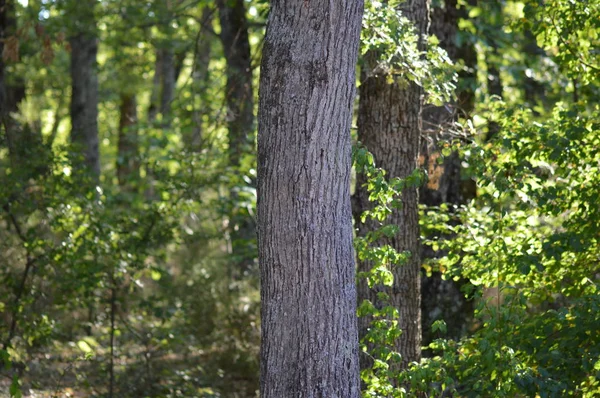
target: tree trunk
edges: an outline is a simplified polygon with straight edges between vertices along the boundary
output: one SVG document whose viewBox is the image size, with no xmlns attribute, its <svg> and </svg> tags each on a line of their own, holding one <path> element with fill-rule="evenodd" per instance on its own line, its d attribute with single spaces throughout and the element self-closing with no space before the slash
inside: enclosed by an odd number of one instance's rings
<svg viewBox="0 0 600 398">
<path fill-rule="evenodd" d="M 155 52 L 155 63 L 151 96 L 150 99 L 150 104 L 148 110 L 148 122 L 153 123 L 156 119 L 159 112 L 162 86 L 162 52 L 159 48 Z"/>
<path fill-rule="evenodd" d="M 299 397 L 360 397 L 357 330 L 355 274 L 349 187 L 351 159 L 350 127 L 355 90 L 355 70 L 363 6 L 361 0 L 340 2 L 293 0 L 272 1 L 264 47 L 261 70 L 258 151 L 258 215 L 259 261 L 261 268 L 262 341 L 261 354 L 261 398 Z"/>
<path fill-rule="evenodd" d="M 158 48 L 155 53 L 155 67 L 153 79 L 153 87 L 151 95 L 150 105 L 148 111 L 148 122 L 154 122 L 159 113 L 162 117 L 160 125 L 167 128 L 170 124 L 171 112 L 171 105 L 174 98 L 176 82 L 177 77 L 175 55 L 173 49 L 164 47 L 166 48 Z"/>
<path fill-rule="evenodd" d="M 97 180 L 100 174 L 100 165 L 98 127 L 98 97 L 97 56 L 97 38 L 95 33 L 94 4 L 97 2 L 88 0 L 74 3 L 75 14 L 73 18 L 78 18 L 81 24 L 70 39 L 71 51 L 71 65 L 72 93 L 70 111 L 72 127 L 71 136 L 71 141 L 83 155 L 84 164 L 93 177 Z"/>
<path fill-rule="evenodd" d="M 120 114 L 117 165 L 117 175 L 120 186 L 131 186 L 132 179 L 139 177 L 139 166 L 138 155 L 139 149 L 138 145 L 137 112 L 137 105 L 136 96 L 132 94 L 121 94 Z"/>
<path fill-rule="evenodd" d="M 41 134 L 38 129 L 37 134 L 28 127 L 23 128 L 11 114 L 19 111 L 19 104 L 24 100 L 26 92 L 25 82 L 21 77 L 7 75 L 5 57 L 15 61 L 19 58 L 18 47 L 8 45 L 12 42 L 19 39 L 16 37 L 17 23 L 15 5 L 14 1 L 0 0 L 0 132 L 4 130 L 4 137 L 9 152 L 9 156 L 13 169 L 31 166 L 32 159 L 37 159 L 32 150 L 41 143 Z"/>
<path fill-rule="evenodd" d="M 361 73 L 360 98 L 358 114 L 358 139 L 373 155 L 377 166 L 385 169 L 389 178 L 410 176 L 417 167 L 422 126 L 423 89 L 414 83 L 402 82 L 388 83 L 389 77 L 383 73 L 373 74 L 372 70 L 377 61 L 377 53 L 367 53 Z M 393 238 L 381 243 L 389 244 L 398 252 L 410 251 L 410 258 L 406 264 L 396 265 L 393 269 L 394 283 L 391 289 L 380 285 L 370 290 L 365 280 L 359 281 L 359 302 L 367 299 L 377 306 L 381 304 L 377 298 L 377 291 L 384 291 L 390 296 L 390 304 L 399 310 L 399 325 L 403 333 L 396 343 L 396 349 L 402 356 L 401 366 L 405 367 L 410 361 L 418 361 L 421 356 L 421 304 L 420 285 L 421 271 L 418 214 L 418 191 L 416 187 L 406 187 L 402 192 L 402 209 L 394 209 L 387 222 L 400 226 L 399 233 Z M 424 50 L 429 21 L 429 0 L 409 0 L 402 4 L 403 14 L 413 22 L 420 37 L 419 48 Z M 354 213 L 359 236 L 363 236 L 379 227 L 376 221 L 370 220 L 363 224 L 360 220 L 360 215 L 372 207 L 366 187 L 366 176 L 358 174 Z M 360 317 L 360 337 L 365 335 L 372 320 L 368 317 Z M 372 263 L 359 261 L 359 271 L 368 273 Z M 369 366 L 369 360 L 361 360 L 361 367 Z"/>
<path fill-rule="evenodd" d="M 253 138 L 252 134 L 254 130 L 252 75 L 250 47 L 248 35 L 248 30 L 244 0 L 217 0 L 221 30 L 220 36 L 227 64 L 226 100 L 228 111 L 227 115 L 229 135 L 229 154 L 230 164 L 235 168 L 239 168 L 242 155 L 250 152 L 253 148 Z"/>
<path fill-rule="evenodd" d="M 227 64 L 226 71 L 227 77 L 226 94 L 229 146 L 228 152 L 229 164 L 236 176 L 246 175 L 247 171 L 241 169 L 243 157 L 252 152 L 254 145 L 254 123 L 251 55 L 248 34 L 248 25 L 245 11 L 244 0 L 217 0 L 221 30 L 220 36 Z M 255 224 L 253 219 L 246 209 L 238 206 L 239 199 L 235 187 L 231 192 L 231 205 L 229 225 L 231 244 L 231 249 L 236 267 L 231 271 L 236 278 L 251 268 L 256 256 L 255 235 Z"/>
<path fill-rule="evenodd" d="M 208 86 L 210 76 L 209 71 L 209 67 L 211 52 L 210 38 L 205 28 L 210 25 L 213 18 L 213 10 L 209 7 L 205 7 L 202 13 L 201 26 L 194 54 L 194 66 L 192 75 L 194 87 L 194 93 L 201 98 L 201 104 L 200 109 L 194 108 L 192 115 L 193 126 L 190 134 L 185 136 L 184 139 L 188 148 L 195 152 L 201 150 L 203 130 L 203 111 L 201 110 L 206 102 L 206 90 Z"/>
<path fill-rule="evenodd" d="M 153 84 L 148 112 L 148 122 L 151 124 L 155 122 L 158 114 L 162 115 L 159 126 L 164 129 L 171 127 L 171 107 L 174 97 L 177 78 L 177 70 L 174 51 L 163 43 L 164 48 L 157 48 L 155 54 L 155 69 L 153 79 Z M 145 192 L 145 196 L 149 201 L 155 199 L 154 183 L 154 173 L 152 169 L 146 167 L 146 176 L 147 188 Z"/>
<path fill-rule="evenodd" d="M 165 48 L 161 50 L 162 52 L 162 86 L 160 104 L 160 112 L 162 116 L 162 127 L 168 127 L 171 123 L 171 105 L 174 99 L 176 82 L 176 73 L 175 56 L 174 51 L 170 48 Z"/>
</svg>

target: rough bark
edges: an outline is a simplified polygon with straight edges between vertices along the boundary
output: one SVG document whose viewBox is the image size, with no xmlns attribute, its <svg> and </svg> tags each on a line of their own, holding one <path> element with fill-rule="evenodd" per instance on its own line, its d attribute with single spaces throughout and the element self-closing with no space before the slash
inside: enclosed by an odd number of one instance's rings
<svg viewBox="0 0 600 398">
<path fill-rule="evenodd" d="M 438 164 L 440 142 L 450 142 L 455 138 L 452 133 L 454 122 L 460 117 L 469 117 L 473 111 L 474 101 L 474 94 L 469 85 L 474 76 L 476 56 L 473 46 L 467 43 L 457 46 L 458 19 L 468 17 L 465 7 L 459 9 L 457 0 L 446 0 L 442 6 L 433 8 L 430 33 L 438 37 L 441 46 L 455 63 L 462 62 L 464 68 L 459 73 L 459 78 L 463 85 L 456 93 L 456 100 L 441 107 L 431 106 L 424 110 L 425 138 L 421 158 L 424 166 L 428 171 L 430 182 L 420 190 L 420 202 L 429 206 L 439 206 L 444 203 L 454 205 L 461 205 L 473 197 L 472 181 L 463 181 L 461 175 L 461 161 L 457 152 L 445 157 L 442 164 Z M 435 320 L 444 319 L 447 325 L 446 337 L 459 338 L 465 333 L 473 313 L 472 303 L 466 300 L 460 289 L 460 284 L 451 280 L 443 280 L 438 272 L 429 277 L 422 276 L 422 317 L 423 343 L 427 344 L 432 341 L 431 325 Z M 432 258 L 440 255 L 425 247 L 422 252 L 424 257 Z"/>
<path fill-rule="evenodd" d="M 127 186 L 129 182 L 139 176 L 139 163 L 138 159 L 139 151 L 138 143 L 137 114 L 137 103 L 136 96 L 132 94 L 122 94 L 121 97 L 117 162 L 117 173 L 118 181 L 120 186 Z"/>
<path fill-rule="evenodd" d="M 351 155 L 350 129 L 355 87 L 355 70 L 363 6 L 361 0 L 337 2 L 294 0 L 272 1 L 263 53 L 260 88 L 258 152 L 258 230 L 261 273 L 262 344 L 261 349 L 261 398 L 299 397 L 359 397 L 358 335 L 356 313 L 356 293 L 350 198 L 350 177 Z"/>
<path fill-rule="evenodd" d="M 97 38 L 95 34 L 94 1 L 87 0 L 75 3 L 73 18 L 77 18 L 79 22 L 76 31 L 70 39 L 71 53 L 71 67 L 72 89 L 70 112 L 72 128 L 71 133 L 71 141 L 82 154 L 85 166 L 94 178 L 98 179 L 100 172 L 100 164 L 98 130 L 98 90 L 97 63 Z"/>
<path fill-rule="evenodd" d="M 358 139 L 373 155 L 377 166 L 385 169 L 389 178 L 409 176 L 417 168 L 422 125 L 423 89 L 414 83 L 402 82 L 388 83 L 389 77 L 384 73 L 372 73 L 377 61 L 377 53 L 367 53 L 361 73 L 360 96 L 358 115 Z M 399 226 L 399 233 L 394 237 L 381 243 L 389 244 L 399 252 L 410 251 L 410 257 L 407 263 L 393 266 L 394 283 L 391 288 L 380 286 L 370 290 L 365 280 L 359 281 L 359 302 L 368 299 L 376 305 L 382 305 L 377 298 L 377 291 L 384 291 L 389 295 L 391 304 L 399 310 L 399 325 L 403 333 L 396 343 L 396 349 L 402 356 L 402 368 L 412 361 L 418 361 L 421 356 L 421 271 L 418 214 L 418 190 L 414 187 L 406 187 L 401 194 L 402 208 L 394 210 L 386 222 Z M 413 22 L 420 37 L 419 44 L 420 49 L 425 49 L 425 38 L 429 23 L 429 0 L 408 0 L 402 4 L 403 14 Z M 360 173 L 357 177 L 357 186 L 354 203 L 354 215 L 360 237 L 380 226 L 375 221 L 360 222 L 360 215 L 373 205 L 369 202 L 365 176 Z M 359 323 L 361 337 L 367 333 L 371 321 L 370 317 L 361 317 Z M 359 261 L 359 271 L 366 272 L 371 268 L 372 263 Z M 369 361 L 361 357 L 361 367 L 369 366 Z"/>
</svg>

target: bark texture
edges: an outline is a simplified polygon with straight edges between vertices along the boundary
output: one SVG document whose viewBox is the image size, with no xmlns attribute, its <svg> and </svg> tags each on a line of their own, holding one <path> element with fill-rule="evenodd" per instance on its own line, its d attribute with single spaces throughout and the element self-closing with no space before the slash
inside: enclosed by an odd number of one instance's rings
<svg viewBox="0 0 600 398">
<path fill-rule="evenodd" d="M 85 165 L 91 174 L 97 179 L 100 173 L 100 164 L 98 130 L 98 88 L 97 65 L 97 38 L 95 34 L 94 1 L 87 0 L 78 2 L 74 8 L 75 13 L 73 17 L 79 20 L 77 30 L 70 39 L 71 51 L 71 67 L 72 91 L 70 111 L 72 128 L 71 135 L 71 141 L 83 155 Z"/>
<path fill-rule="evenodd" d="M 278 0 L 273 2 L 269 18 L 261 68 L 258 151 L 258 215 L 259 261 L 261 269 L 262 337 L 261 354 L 261 398 L 299 397 L 360 397 L 355 275 L 350 199 L 350 177 L 351 155 L 350 129 L 355 87 L 355 71 L 363 6 L 361 0 L 335 1 Z"/>
<path fill-rule="evenodd" d="M 414 83 L 400 82 L 388 83 L 389 77 L 384 73 L 373 73 L 377 60 L 377 54 L 367 52 L 361 74 L 360 96 L 358 120 L 358 139 L 373 155 L 377 166 L 385 169 L 389 178 L 397 177 L 405 178 L 417 168 L 422 127 L 423 89 Z M 381 304 L 377 298 L 377 291 L 384 291 L 389 295 L 391 302 L 399 311 L 399 324 L 403 335 L 397 340 L 396 349 L 402 356 L 402 368 L 412 361 L 418 361 L 421 356 L 421 271 L 418 214 L 418 189 L 413 187 L 406 187 L 402 193 L 402 209 L 395 209 L 386 222 L 400 226 L 400 232 L 393 238 L 380 243 L 390 245 L 399 252 L 409 251 L 411 255 L 407 263 L 393 266 L 394 283 L 391 289 L 380 285 L 370 290 L 364 280 L 359 281 L 359 302 L 368 299 L 377 306 Z M 429 20 L 429 0 L 409 0 L 401 4 L 403 14 L 413 22 L 420 37 L 419 48 L 425 49 Z M 379 228 L 377 221 L 360 222 L 360 215 L 373 206 L 368 199 L 369 195 L 365 186 L 366 180 L 364 175 L 358 175 L 354 206 L 354 214 L 359 236 L 363 236 L 368 232 Z M 367 333 L 371 321 L 370 317 L 360 317 L 359 324 L 361 337 Z M 359 271 L 368 271 L 373 264 L 360 261 Z M 361 367 L 369 366 L 368 358 L 361 358 Z"/>
</svg>

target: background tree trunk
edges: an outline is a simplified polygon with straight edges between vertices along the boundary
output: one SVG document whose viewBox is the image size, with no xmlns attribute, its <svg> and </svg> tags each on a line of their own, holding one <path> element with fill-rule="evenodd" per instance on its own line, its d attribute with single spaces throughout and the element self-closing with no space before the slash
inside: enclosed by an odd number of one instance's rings
<svg viewBox="0 0 600 398">
<path fill-rule="evenodd" d="M 472 45 L 468 41 L 457 46 L 458 23 L 461 18 L 468 18 L 468 13 L 464 6 L 459 9 L 457 0 L 446 0 L 442 6 L 432 8 L 430 33 L 440 39 L 440 45 L 454 63 L 462 62 L 465 66 L 459 73 L 459 81 L 464 84 L 456 92 L 456 101 L 442 106 L 427 106 L 423 111 L 424 135 L 421 157 L 424 167 L 428 170 L 429 178 L 428 184 L 420 189 L 420 202 L 428 206 L 439 206 L 443 204 L 460 205 L 473 198 L 474 189 L 469 188 L 473 181 L 463 181 L 461 175 L 461 160 L 457 153 L 453 153 L 443 159 L 443 164 L 438 164 L 437 160 L 440 155 L 439 142 L 450 142 L 456 138 L 451 132 L 458 117 L 469 118 L 473 110 L 475 97 L 470 85 L 475 78 L 476 54 Z M 443 318 L 447 325 L 446 337 L 458 339 L 465 334 L 473 314 L 472 301 L 467 301 L 460 289 L 460 284 L 452 280 L 443 280 L 439 273 L 433 273 L 432 277 L 422 276 L 422 316 L 423 346 L 435 339 L 431 332 L 432 322 Z M 423 247 L 423 257 L 432 258 L 440 255 L 427 247 Z M 441 237 L 449 240 L 453 237 Z"/>
<path fill-rule="evenodd" d="M 7 63 L 16 63 L 20 57 L 18 46 L 10 46 L 10 42 L 17 43 L 20 39 L 16 37 L 17 27 L 17 19 L 14 1 L 0 0 L 0 132 L 3 132 L 13 171 L 36 170 L 41 170 L 43 166 L 39 150 L 42 143 L 42 136 L 38 126 L 21 126 L 11 114 L 19 112 L 19 106 L 26 96 L 26 88 L 24 78 L 11 76 L 7 73 Z M 30 176 L 36 176 L 35 172 Z"/>
<path fill-rule="evenodd" d="M 177 76 L 177 71 L 174 51 L 170 48 L 157 48 L 155 54 L 155 66 L 153 80 L 153 87 L 151 95 L 150 105 L 148 111 L 148 121 L 152 123 L 156 120 L 157 115 L 160 114 L 162 118 L 160 125 L 167 128 L 170 124 L 170 116 L 171 104 L 174 98 Z"/>
<path fill-rule="evenodd" d="M 70 40 L 71 50 L 71 65 L 72 93 L 70 111 L 72 127 L 71 136 L 72 143 L 77 146 L 83 155 L 85 165 L 97 180 L 100 174 L 100 163 L 98 129 L 98 96 L 97 59 L 97 39 L 95 35 L 95 29 L 94 6 L 96 2 L 87 0 L 74 3 L 75 17 L 79 20 L 78 31 L 74 33 Z"/>
<path fill-rule="evenodd" d="M 360 98 L 358 114 L 358 139 L 373 155 L 377 166 L 386 170 L 388 178 L 409 176 L 417 168 L 422 125 L 423 89 L 414 83 L 402 82 L 387 83 L 389 78 L 385 73 L 373 74 L 373 68 L 377 62 L 377 53 L 367 53 L 361 73 Z M 419 360 L 421 356 L 421 299 L 420 286 L 421 270 L 418 215 L 418 191 L 416 187 L 406 187 L 402 192 L 402 208 L 394 210 L 387 222 L 399 226 L 399 233 L 393 238 L 383 243 L 390 244 L 398 252 L 410 251 L 410 258 L 406 264 L 397 265 L 393 268 L 394 282 L 392 289 L 379 286 L 370 290 L 365 280 L 359 281 L 359 302 L 368 299 L 377 306 L 381 304 L 377 298 L 377 291 L 384 291 L 389 295 L 391 304 L 399 310 L 399 325 L 402 331 L 401 337 L 397 340 L 396 349 L 402 356 L 402 368 L 410 362 Z M 413 22 L 420 37 L 419 48 L 424 50 L 426 45 L 425 36 L 428 32 L 429 18 L 429 0 L 409 0 L 401 5 L 403 14 Z M 375 221 L 360 222 L 360 214 L 372 207 L 366 187 L 366 176 L 359 174 L 357 178 L 357 187 L 354 205 L 354 214 L 359 236 L 363 236 L 370 231 L 377 229 L 379 224 Z M 371 322 L 370 317 L 360 317 L 360 337 L 365 335 Z M 359 271 L 366 272 L 371 268 L 372 263 L 359 261 Z M 369 361 L 362 358 L 361 367 L 369 366 Z"/>
<path fill-rule="evenodd" d="M 202 148 L 203 130 L 203 115 L 207 112 L 203 109 L 207 103 L 206 98 L 206 90 L 209 85 L 209 77 L 210 79 L 209 67 L 211 55 L 211 40 L 208 32 L 208 28 L 211 24 L 213 19 L 213 10 L 209 7 L 204 7 L 202 14 L 200 31 L 195 45 L 193 70 L 192 74 L 195 94 L 200 97 L 200 109 L 195 107 L 192 113 L 192 119 L 193 125 L 190 133 L 184 135 L 184 141 L 186 145 L 191 151 L 198 152 Z"/>
<path fill-rule="evenodd" d="M 164 127 L 170 126 L 171 122 L 171 106 L 175 95 L 176 79 L 176 65 L 175 54 L 172 48 L 165 48 L 161 50 L 162 52 L 162 66 L 161 70 L 162 74 L 162 86 L 160 102 L 160 112 L 162 116 L 162 121 L 161 125 Z"/>
<path fill-rule="evenodd" d="M 133 178 L 139 177 L 139 163 L 138 159 L 139 151 L 137 122 L 138 124 L 137 113 L 137 103 L 136 96 L 132 94 L 122 94 L 121 97 L 118 146 L 117 163 L 117 175 L 120 186 L 127 186 Z"/>
<path fill-rule="evenodd" d="M 253 111 L 254 103 L 253 98 L 251 57 L 248 30 L 244 0 L 217 0 L 221 30 L 220 36 L 227 64 L 227 80 L 225 96 L 228 110 L 229 152 L 230 165 L 238 169 L 243 154 L 249 152 L 253 147 L 254 116 Z"/>
<path fill-rule="evenodd" d="M 258 208 L 259 262 L 261 266 L 262 343 L 261 356 L 261 398 L 298 397 L 359 397 L 358 335 L 357 330 L 355 273 L 349 188 L 351 159 L 350 127 L 355 88 L 355 71 L 363 6 L 361 1 L 336 2 L 293 0 L 273 1 L 266 35 L 261 72 L 258 153 Z"/>
<path fill-rule="evenodd" d="M 221 30 L 220 36 L 227 64 L 226 70 L 227 78 L 225 97 L 227 105 L 227 115 L 229 139 L 229 146 L 228 153 L 229 163 L 237 177 L 246 174 L 248 170 L 241 170 L 242 158 L 251 152 L 254 146 L 254 125 L 251 53 L 248 34 L 248 26 L 244 4 L 244 0 L 217 0 Z M 255 222 L 246 209 L 238 207 L 238 192 L 234 187 L 231 191 L 231 203 L 232 207 L 230 212 L 229 227 L 231 246 L 235 267 L 231 273 L 236 277 L 249 270 L 254 262 L 256 254 L 255 237 Z"/>
<path fill-rule="evenodd" d="M 161 95 L 162 87 L 162 61 L 162 50 L 156 48 L 155 55 L 154 73 L 152 81 L 152 88 L 149 107 L 148 110 L 148 122 L 151 123 L 155 121 L 157 116 L 159 112 Z"/>
</svg>

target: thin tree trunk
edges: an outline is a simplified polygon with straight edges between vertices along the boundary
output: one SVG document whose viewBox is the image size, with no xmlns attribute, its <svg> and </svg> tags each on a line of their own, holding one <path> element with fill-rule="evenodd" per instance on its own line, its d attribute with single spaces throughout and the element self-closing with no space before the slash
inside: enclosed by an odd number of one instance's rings
<svg viewBox="0 0 600 398">
<path fill-rule="evenodd" d="M 31 161 L 31 156 L 27 153 L 32 147 L 40 142 L 31 140 L 34 134 L 28 128 L 26 132 L 10 114 L 18 112 L 19 104 L 24 100 L 26 93 L 25 81 L 19 77 L 7 75 L 5 58 L 14 62 L 19 58 L 18 47 L 8 45 L 11 41 L 18 40 L 15 36 L 17 29 L 17 23 L 15 5 L 14 1 L 0 0 L 0 132 L 3 131 L 11 162 L 12 168 L 20 168 L 26 165 L 27 161 Z M 29 133 L 25 138 L 24 133 Z"/>
<path fill-rule="evenodd" d="M 158 48 L 155 53 L 155 69 L 153 79 L 153 87 L 151 95 L 150 105 L 148 111 L 148 121 L 151 122 L 155 121 L 158 114 L 162 117 L 161 122 L 161 126 L 166 127 L 170 126 L 171 110 L 171 106 L 174 98 L 177 74 L 177 69 L 174 51 L 170 48 L 166 47 L 164 48 Z"/>
<path fill-rule="evenodd" d="M 412 174 L 417 167 L 422 126 L 423 89 L 414 83 L 402 82 L 388 83 L 389 77 L 383 73 L 373 74 L 372 69 L 377 61 L 377 53 L 367 53 L 361 75 L 360 96 L 358 120 L 358 139 L 373 155 L 377 166 L 385 169 L 389 178 L 404 178 Z M 418 191 L 416 187 L 406 187 L 402 192 L 402 209 L 394 209 L 387 222 L 399 226 L 399 234 L 383 243 L 389 244 L 398 252 L 411 252 L 407 263 L 393 266 L 394 284 L 390 289 L 380 285 L 370 290 L 365 280 L 359 281 L 359 302 L 368 299 L 377 306 L 381 304 L 377 298 L 377 291 L 385 291 L 390 299 L 390 304 L 399 310 L 399 326 L 403 332 L 396 344 L 396 349 L 402 356 L 402 368 L 412 361 L 418 361 L 421 356 L 421 271 L 418 214 Z M 429 21 L 429 0 L 409 0 L 402 4 L 403 14 L 413 22 L 420 37 L 419 48 L 424 51 Z M 366 187 L 366 176 L 358 174 L 354 213 L 359 235 L 363 236 L 379 227 L 376 221 L 360 222 L 360 215 L 372 207 Z M 361 337 L 365 335 L 371 322 L 370 317 L 360 317 L 359 324 Z M 372 263 L 359 261 L 359 271 L 368 272 Z M 361 367 L 369 366 L 369 360 L 361 360 Z"/>
<path fill-rule="evenodd" d="M 203 111 L 206 95 L 206 89 L 208 86 L 210 76 L 209 71 L 209 67 L 211 52 L 210 38 L 206 31 L 205 26 L 210 25 L 213 17 L 213 10 L 209 7 L 204 7 L 202 14 L 200 31 L 199 31 L 194 54 L 194 65 L 192 74 L 194 87 L 194 95 L 200 97 L 200 108 L 198 109 L 195 104 L 192 114 L 193 125 L 190 133 L 183 136 L 187 148 L 194 152 L 198 152 L 201 148 L 203 131 Z"/>
<path fill-rule="evenodd" d="M 7 97 L 6 88 L 5 65 L 3 54 L 4 52 L 4 44 L 9 35 L 8 26 L 9 24 L 8 19 L 8 13 L 7 0 L 0 0 L 0 129 L 5 129 L 5 119 L 7 112 Z"/>
<path fill-rule="evenodd" d="M 150 104 L 148 110 L 148 122 L 151 123 L 155 121 L 159 111 L 162 86 L 162 52 L 159 48 L 155 52 L 155 63 L 151 96 L 150 100 Z"/>
<path fill-rule="evenodd" d="M 131 185 L 132 180 L 139 176 L 139 163 L 138 159 L 139 149 L 138 145 L 137 112 L 137 105 L 136 96 L 132 94 L 122 94 L 121 98 L 118 147 L 117 162 L 117 174 L 119 185 L 124 186 Z"/>
<path fill-rule="evenodd" d="M 258 228 L 261 277 L 262 344 L 261 349 L 261 398 L 299 397 L 359 397 L 358 334 L 357 330 L 355 274 L 349 187 L 351 159 L 350 127 L 355 90 L 355 70 L 363 6 L 361 0 L 341 2 L 283 0 L 272 2 L 264 48 L 261 70 L 258 151 Z"/>
<path fill-rule="evenodd" d="M 95 34 L 94 1 L 89 0 L 76 2 L 74 17 L 80 21 L 79 31 L 70 38 L 71 52 L 71 65 L 72 93 L 70 111 L 72 127 L 71 136 L 71 141 L 83 155 L 84 164 L 93 177 L 97 180 L 100 174 L 100 164 L 98 130 L 98 97 L 97 56 L 97 38 Z"/>
<path fill-rule="evenodd" d="M 248 30 L 244 0 L 217 0 L 221 30 L 220 36 L 227 64 L 226 70 L 227 78 L 225 98 L 226 96 L 229 140 L 228 156 L 230 165 L 236 175 L 245 174 L 247 170 L 241 170 L 241 161 L 245 155 L 251 153 L 254 146 L 254 107 L 252 83 L 251 57 Z M 255 238 L 255 224 L 253 219 L 245 208 L 239 208 L 238 203 L 239 199 L 236 189 L 231 189 L 231 208 L 229 223 L 232 257 L 236 267 L 231 271 L 236 278 L 250 269 L 256 256 Z"/>
<path fill-rule="evenodd" d="M 162 116 L 162 127 L 169 127 L 171 123 L 171 106 L 175 95 L 176 77 L 175 55 L 172 48 L 164 48 L 162 51 L 162 86 L 160 104 L 160 112 Z"/>
<path fill-rule="evenodd" d="M 488 96 L 495 96 L 502 97 L 503 93 L 503 88 L 502 79 L 498 68 L 499 60 L 499 53 L 498 51 L 499 43 L 492 37 L 490 41 L 491 52 L 486 53 L 486 62 L 488 71 L 487 78 L 487 91 Z M 500 125 L 495 121 L 489 121 L 488 125 L 488 129 L 485 140 L 488 141 L 495 137 L 500 132 Z M 502 15 L 502 3 L 498 0 L 493 0 L 488 3 L 489 11 L 497 15 Z M 495 19 L 495 25 L 499 30 L 502 26 L 502 22 Z"/>
<path fill-rule="evenodd" d="M 155 122 L 157 115 L 161 115 L 159 126 L 163 128 L 167 128 L 171 126 L 171 107 L 175 92 L 176 80 L 177 78 L 176 73 L 175 56 L 173 50 L 165 47 L 156 49 L 155 72 L 153 78 L 153 86 L 151 94 L 150 105 L 148 109 L 148 122 L 151 123 Z M 147 167 L 146 172 L 147 188 L 145 194 L 148 200 L 153 199 L 155 195 L 154 188 L 154 171 Z"/>
<path fill-rule="evenodd" d="M 253 147 L 254 116 L 253 111 L 254 104 L 253 99 L 251 59 L 248 29 L 244 0 L 217 0 L 221 30 L 220 36 L 227 64 L 226 100 L 228 111 L 227 115 L 229 135 L 229 153 L 230 164 L 236 168 L 240 167 L 240 161 L 243 154 L 251 151 Z"/>
</svg>

